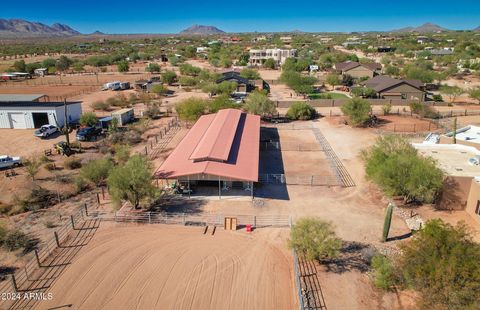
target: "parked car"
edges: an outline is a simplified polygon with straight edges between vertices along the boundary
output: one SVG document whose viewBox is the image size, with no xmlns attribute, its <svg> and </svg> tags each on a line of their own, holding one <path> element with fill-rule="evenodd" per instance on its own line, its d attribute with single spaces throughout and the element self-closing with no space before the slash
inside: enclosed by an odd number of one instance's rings
<svg viewBox="0 0 480 310">
<path fill-rule="evenodd" d="M 12 157 L 5 155 L 1 156 L 0 157 L 0 168 L 5 168 L 16 167 L 21 165 L 21 158 L 19 157 Z"/>
<path fill-rule="evenodd" d="M 52 125 L 42 125 L 39 129 L 34 132 L 35 137 L 46 138 L 51 135 L 58 131 L 58 129 L 56 126 Z"/>
<path fill-rule="evenodd" d="M 87 141 L 96 140 L 97 136 L 100 135 L 100 134 L 102 130 L 101 128 L 91 127 L 85 127 L 80 129 L 79 129 L 76 134 L 76 139 L 79 141 Z"/>
</svg>

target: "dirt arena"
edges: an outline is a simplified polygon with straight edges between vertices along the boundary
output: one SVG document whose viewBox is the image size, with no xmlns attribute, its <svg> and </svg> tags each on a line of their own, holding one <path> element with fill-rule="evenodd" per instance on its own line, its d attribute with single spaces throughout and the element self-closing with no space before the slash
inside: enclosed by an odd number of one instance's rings
<svg viewBox="0 0 480 310">
<path fill-rule="evenodd" d="M 285 237 L 288 231 L 279 229 L 268 229 L 258 230 L 249 235 L 243 231 L 231 232 L 218 229 L 213 237 L 209 232 L 204 236 L 202 227 L 192 227 L 153 225 L 124 225 L 103 223 L 91 241 L 75 257 L 72 263 L 47 292 L 53 293 L 53 300 L 37 303 L 35 309 L 48 309 L 69 305 L 74 309 L 296 309 L 292 258 L 285 245 Z"/>
</svg>

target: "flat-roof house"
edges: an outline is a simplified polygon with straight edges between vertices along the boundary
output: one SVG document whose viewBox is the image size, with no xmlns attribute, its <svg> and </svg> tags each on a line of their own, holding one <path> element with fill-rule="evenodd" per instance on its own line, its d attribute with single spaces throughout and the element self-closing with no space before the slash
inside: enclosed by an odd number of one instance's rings
<svg viewBox="0 0 480 310">
<path fill-rule="evenodd" d="M 63 102 L 47 102 L 25 101 L 0 101 L 0 128 L 23 129 L 29 129 L 38 128 L 46 124 L 63 126 L 65 123 L 65 106 Z M 81 102 L 67 102 L 67 116 L 68 122 L 75 122 L 79 120 L 82 112 L 81 107 Z"/>
<path fill-rule="evenodd" d="M 274 49 L 251 49 L 249 52 L 250 57 L 249 60 L 249 66 L 261 66 L 268 59 L 273 59 L 277 67 L 283 65 L 286 59 L 296 57 L 297 49 L 280 49 L 276 48 Z"/>
<path fill-rule="evenodd" d="M 435 203 L 438 208 L 444 210 L 465 210 L 480 226 L 480 151 L 474 147 L 458 144 L 448 144 L 414 143 L 413 145 L 421 155 L 428 157 L 432 157 L 435 161 L 438 168 L 442 170 L 446 176 L 444 183 L 444 187 L 440 196 Z"/>
<path fill-rule="evenodd" d="M 361 84 L 365 86 L 374 89 L 377 93 L 377 97 L 385 99 L 403 99 L 423 101 L 425 100 L 425 92 L 423 89 L 423 85 L 420 81 L 414 80 L 409 80 L 397 79 L 387 76 L 382 75 L 379 75 L 361 83 Z"/>
<path fill-rule="evenodd" d="M 367 63 L 363 64 L 358 62 L 352 61 L 348 61 L 344 62 L 335 64 L 335 69 L 343 75 L 349 75 L 355 78 L 362 78 L 367 77 L 371 78 L 380 73 L 382 69 L 382 65 L 378 63 Z"/>
<path fill-rule="evenodd" d="M 164 162 L 156 173 L 156 177 L 162 179 L 173 179 L 189 186 L 209 186 L 218 189 L 218 194 L 221 198 L 222 193 L 232 188 L 239 188 L 245 189 L 253 196 L 253 183 L 258 182 L 259 166 L 260 117 L 234 109 L 224 109 L 217 113 L 201 116 L 183 139 Z"/>
</svg>

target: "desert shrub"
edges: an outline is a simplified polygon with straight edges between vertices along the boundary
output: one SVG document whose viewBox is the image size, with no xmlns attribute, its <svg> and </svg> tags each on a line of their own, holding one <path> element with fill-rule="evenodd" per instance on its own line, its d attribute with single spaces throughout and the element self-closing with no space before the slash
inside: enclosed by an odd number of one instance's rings
<svg viewBox="0 0 480 310">
<path fill-rule="evenodd" d="M 0 215 L 9 215 L 13 208 L 13 205 L 9 204 L 0 203 Z M 1 225 L 0 227 L 0 239 L 1 237 Z"/>
<path fill-rule="evenodd" d="M 329 93 L 313 93 L 308 95 L 308 98 L 313 100 L 316 99 L 332 99 L 332 95 Z"/>
<path fill-rule="evenodd" d="M 420 117 L 427 118 L 436 119 L 440 117 L 440 114 L 432 107 L 425 104 L 423 104 L 419 102 L 411 102 L 410 104 L 410 108 L 413 113 L 419 115 Z"/>
<path fill-rule="evenodd" d="M 287 117 L 293 120 L 308 120 L 313 119 L 316 115 L 316 110 L 311 106 L 307 103 L 303 102 L 294 102 L 289 108 L 286 114 Z"/>
<path fill-rule="evenodd" d="M 357 126 L 362 125 L 370 118 L 370 114 L 371 108 L 370 103 L 366 100 L 362 99 L 358 97 L 354 97 L 348 101 L 348 102 L 341 106 L 342 111 L 348 118 L 350 122 L 353 126 Z"/>
<path fill-rule="evenodd" d="M 311 217 L 307 218 L 302 218 L 297 221 L 291 230 L 289 244 L 290 247 L 297 251 L 305 254 L 306 258 L 311 260 L 315 259 L 319 260 L 330 259 L 337 257 L 342 246 L 342 241 L 336 235 L 332 224 L 324 221 L 318 218 Z"/>
<path fill-rule="evenodd" d="M 391 103 L 388 103 L 382 106 L 382 110 L 384 115 L 389 115 L 392 109 L 392 107 Z"/>
<path fill-rule="evenodd" d="M 433 101 L 438 102 L 443 102 L 443 98 L 441 94 L 434 94 L 432 97 Z"/>
<path fill-rule="evenodd" d="M 233 108 L 240 108 L 238 107 L 240 106 L 233 102 L 232 101 L 228 95 L 221 95 L 208 102 L 208 111 L 211 113 L 215 113 L 222 109 Z"/>
<path fill-rule="evenodd" d="M 74 181 L 75 189 L 77 193 L 80 193 L 88 189 L 88 182 L 82 177 L 76 177 Z"/>
<path fill-rule="evenodd" d="M 46 220 L 44 224 L 46 228 L 50 228 L 48 229 L 55 228 L 57 226 L 53 221 L 49 220 Z"/>
<path fill-rule="evenodd" d="M 168 70 L 161 74 L 161 78 L 162 82 L 167 84 L 170 85 L 175 82 L 175 81 L 177 78 L 176 72 Z"/>
<path fill-rule="evenodd" d="M 18 229 L 13 229 L 8 231 L 3 240 L 3 246 L 6 250 L 10 251 L 14 251 L 19 249 L 23 249 L 23 253 L 25 254 L 35 249 L 37 244 L 38 244 L 38 240 L 32 238 L 28 235 Z"/>
<path fill-rule="evenodd" d="M 123 134 L 123 139 L 121 140 L 127 144 L 137 144 L 141 142 L 142 140 L 141 134 L 139 131 L 133 130 L 129 130 Z"/>
<path fill-rule="evenodd" d="M 152 86 L 150 91 L 155 94 L 158 95 L 164 95 L 168 92 L 168 88 L 166 87 L 161 84 L 157 84 Z"/>
<path fill-rule="evenodd" d="M 158 105 L 156 104 L 149 104 L 144 112 L 144 115 L 149 118 L 152 119 L 156 119 L 159 117 L 160 113 L 160 109 Z"/>
<path fill-rule="evenodd" d="M 49 171 L 53 171 L 56 170 L 56 164 L 52 162 L 53 163 L 46 163 L 44 166 L 45 169 Z"/>
<path fill-rule="evenodd" d="M 98 186 L 104 182 L 107 178 L 109 173 L 113 167 L 113 161 L 109 156 L 104 158 L 90 161 L 83 166 L 80 171 L 80 175 L 83 179 L 88 181 Z"/>
<path fill-rule="evenodd" d="M 68 158 L 64 161 L 64 167 L 67 169 L 71 170 L 78 169 L 82 167 L 82 164 L 81 159 L 73 156 Z"/>
<path fill-rule="evenodd" d="M 245 68 L 241 70 L 240 74 L 241 76 L 250 80 L 257 80 L 261 78 L 259 73 L 257 70 L 249 68 Z"/>
<path fill-rule="evenodd" d="M 130 93 L 128 98 L 127 100 L 130 105 L 134 105 L 138 100 L 138 98 L 137 94 L 134 93 Z"/>
<path fill-rule="evenodd" d="M 395 274 L 395 269 L 391 260 L 387 257 L 383 255 L 379 254 L 373 257 L 371 263 L 373 270 L 373 275 L 372 273 L 374 285 L 378 288 L 382 289 L 387 290 L 391 289 L 396 283 Z"/>
<path fill-rule="evenodd" d="M 96 114 L 92 112 L 85 112 L 87 113 L 83 113 L 80 118 L 80 124 L 84 126 L 94 126 L 98 121 Z"/>
<path fill-rule="evenodd" d="M 8 232 L 7 228 L 4 222 L 0 222 L 0 245 L 3 245 L 3 243 Z"/>
<path fill-rule="evenodd" d="M 110 108 L 110 104 L 108 102 L 102 101 L 96 101 L 91 104 L 91 106 L 92 108 L 97 111 L 99 110 L 104 111 L 108 111 Z"/>
<path fill-rule="evenodd" d="M 480 289 L 480 245 L 472 240 L 471 234 L 463 223 L 453 226 L 438 219 L 428 221 L 422 230 L 409 242 L 402 247 L 403 254 L 400 260 L 400 267 L 406 287 L 412 288 L 420 292 L 422 296 L 423 307 L 427 309 L 480 309 L 480 303 L 479 295 Z"/>
<path fill-rule="evenodd" d="M 117 163 L 122 164 L 126 163 L 130 157 L 130 147 L 127 145 L 122 144 L 118 144 L 114 146 L 114 158 Z"/>
<path fill-rule="evenodd" d="M 32 156 L 31 157 L 23 160 L 23 165 L 25 168 L 28 175 L 34 180 L 36 175 L 40 169 L 41 164 L 42 164 L 38 157 Z"/>
<path fill-rule="evenodd" d="M 21 204 L 24 211 L 36 211 L 42 209 L 48 208 L 58 202 L 58 196 L 54 193 L 42 187 L 36 187 L 31 190 L 28 196 L 24 199 L 20 201 L 20 205 Z"/>
<path fill-rule="evenodd" d="M 387 135 L 378 138 L 375 145 L 363 152 L 363 157 L 366 163 L 366 171 L 367 177 L 378 185 L 387 195 L 394 196 L 402 196 L 406 202 L 417 202 L 430 203 L 434 201 L 443 184 L 443 173 L 436 165 L 433 159 L 420 156 L 417 152 L 411 145 L 408 140 L 403 137 L 394 135 Z"/>
</svg>

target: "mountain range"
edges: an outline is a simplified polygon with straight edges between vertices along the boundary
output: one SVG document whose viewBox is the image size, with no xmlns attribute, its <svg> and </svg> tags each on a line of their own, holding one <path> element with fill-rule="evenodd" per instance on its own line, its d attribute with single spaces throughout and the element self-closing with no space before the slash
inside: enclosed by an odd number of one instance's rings
<svg viewBox="0 0 480 310">
<path fill-rule="evenodd" d="M 0 37 L 5 38 L 14 38 L 37 37 L 46 37 L 69 36 L 80 35 L 81 33 L 73 29 L 69 26 L 64 24 L 56 23 L 50 26 L 44 24 L 39 22 L 32 22 L 20 19 L 0 19 Z"/>
<path fill-rule="evenodd" d="M 220 34 L 225 33 L 225 31 L 221 30 L 214 26 L 196 25 L 194 25 L 190 27 L 181 31 L 180 34 L 197 35 L 201 35 Z"/>
<path fill-rule="evenodd" d="M 422 25 L 417 27 L 412 27 L 412 26 L 394 30 L 391 32 L 409 32 L 426 33 L 430 33 L 447 31 L 449 30 L 438 25 L 431 23 L 426 23 Z"/>
</svg>

